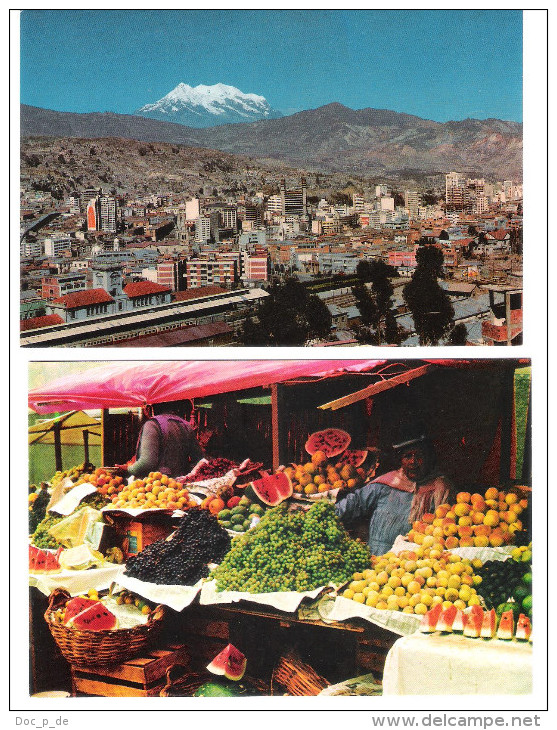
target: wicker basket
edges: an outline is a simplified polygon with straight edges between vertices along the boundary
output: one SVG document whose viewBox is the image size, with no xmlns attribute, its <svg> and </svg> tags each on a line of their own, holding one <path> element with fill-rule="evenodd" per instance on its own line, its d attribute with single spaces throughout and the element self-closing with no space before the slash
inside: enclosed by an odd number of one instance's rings
<svg viewBox="0 0 557 730">
<path fill-rule="evenodd" d="M 159 605 L 149 614 L 147 623 L 128 629 L 118 629 L 102 631 L 94 631 L 78 630 L 58 622 L 54 616 L 55 612 L 64 606 L 71 597 L 64 589 L 58 588 L 51 593 L 45 618 L 54 639 L 63 655 L 73 667 L 103 667 L 122 663 L 140 653 L 158 634 L 163 625 L 164 607 Z"/>
<path fill-rule="evenodd" d="M 292 652 L 281 658 L 279 663 L 273 672 L 272 677 L 271 686 L 272 694 L 275 694 L 275 685 L 280 684 L 288 695 L 297 696 L 314 696 L 319 694 L 325 687 L 329 686 L 329 682 L 314 671 L 312 667 L 304 663 Z"/>
<path fill-rule="evenodd" d="M 160 697 L 192 697 L 204 683 L 218 681 L 219 678 L 208 672 L 182 674 L 185 668 L 176 665 L 167 669 L 166 675 L 167 681 L 165 686 L 160 693 Z M 270 690 L 269 686 L 260 680 L 250 677 L 245 677 L 237 683 L 239 691 L 238 696 L 257 696 L 270 695 Z"/>
</svg>

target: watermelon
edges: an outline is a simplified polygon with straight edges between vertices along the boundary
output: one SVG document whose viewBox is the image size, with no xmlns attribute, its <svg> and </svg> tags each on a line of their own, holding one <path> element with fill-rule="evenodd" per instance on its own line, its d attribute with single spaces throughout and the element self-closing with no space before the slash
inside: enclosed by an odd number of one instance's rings
<svg viewBox="0 0 557 730">
<path fill-rule="evenodd" d="M 40 551 L 39 548 L 36 547 L 32 545 L 29 545 L 29 570 L 31 573 L 34 569 L 34 562 L 37 555 Z"/>
<path fill-rule="evenodd" d="M 437 623 L 436 630 L 444 632 L 452 632 L 453 625 L 458 609 L 453 604 L 444 609 L 440 615 Z"/>
<path fill-rule="evenodd" d="M 33 573 L 44 573 L 46 564 L 46 551 L 39 550 L 35 556 L 33 561 L 33 565 L 31 569 Z"/>
<path fill-rule="evenodd" d="M 350 450 L 346 449 L 342 454 L 339 460 L 336 464 L 336 468 L 338 469 L 345 465 L 350 465 L 356 468 L 360 466 L 364 463 L 366 459 L 368 454 L 368 450 Z"/>
<path fill-rule="evenodd" d="M 492 639 L 495 637 L 496 627 L 496 613 L 495 609 L 491 609 L 491 610 L 484 613 L 482 625 L 480 632 L 480 636 L 483 638 Z"/>
<path fill-rule="evenodd" d="M 453 622 L 452 628 L 452 632 L 463 633 L 466 623 L 467 619 L 467 615 L 460 609 L 458 609 Z"/>
<path fill-rule="evenodd" d="M 282 470 L 273 475 L 264 475 L 261 479 L 250 482 L 248 486 L 252 489 L 258 499 L 268 506 L 276 506 L 293 494 L 293 486 L 291 481 L 287 474 Z"/>
<path fill-rule="evenodd" d="M 87 608 L 95 605 L 99 601 L 86 597 L 78 596 L 71 599 L 66 603 L 64 617 L 64 623 L 67 624 L 74 617 Z"/>
<path fill-rule="evenodd" d="M 437 603 L 428 611 L 422 617 L 421 624 L 420 622 L 419 630 L 424 633 L 431 633 L 435 631 L 439 617 L 443 609 L 441 603 Z"/>
<path fill-rule="evenodd" d="M 45 558 L 44 573 L 56 573 L 61 572 L 61 568 L 55 554 L 47 552 Z"/>
<path fill-rule="evenodd" d="M 93 605 L 86 608 L 67 622 L 67 624 L 79 630 L 96 631 L 103 631 L 117 628 L 117 617 L 110 611 L 99 601 L 96 601 Z"/>
<path fill-rule="evenodd" d="M 513 635 L 514 623 L 514 615 L 512 610 L 508 610 L 502 613 L 497 631 L 497 639 L 508 640 L 512 639 Z"/>
<path fill-rule="evenodd" d="M 200 686 L 194 694 L 194 697 L 232 697 L 238 694 L 233 687 L 219 683 L 213 682 L 207 682 Z"/>
<path fill-rule="evenodd" d="M 473 605 L 468 613 L 464 629 L 464 635 L 471 638 L 478 638 L 480 635 L 483 623 L 483 615 L 484 613 L 480 606 Z"/>
<path fill-rule="evenodd" d="M 515 635 L 516 639 L 521 640 L 530 640 L 532 628 L 530 618 L 524 614 L 520 614 L 517 624 L 516 629 Z"/>
<path fill-rule="evenodd" d="M 222 675 L 231 680 L 237 681 L 243 678 L 247 664 L 247 660 L 244 654 L 231 644 L 228 644 L 212 661 L 207 667 L 207 670 L 218 675 Z"/>
<path fill-rule="evenodd" d="M 331 458 L 339 455 L 345 451 L 351 442 L 351 436 L 346 432 L 340 429 L 328 428 L 311 434 L 306 442 L 305 447 L 308 454 L 312 455 L 318 451 L 322 451 L 327 457 Z"/>
</svg>

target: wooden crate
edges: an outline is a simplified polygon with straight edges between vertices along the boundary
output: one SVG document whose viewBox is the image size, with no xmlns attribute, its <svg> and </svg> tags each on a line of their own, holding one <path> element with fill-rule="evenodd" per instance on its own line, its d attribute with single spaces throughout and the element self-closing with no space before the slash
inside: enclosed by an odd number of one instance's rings
<svg viewBox="0 0 557 730">
<path fill-rule="evenodd" d="M 122 664 L 101 669 L 97 668 L 91 669 L 72 667 L 72 686 L 74 695 L 88 695 L 110 697 L 136 697 L 159 696 L 160 691 L 166 685 L 166 670 L 173 665 L 187 666 L 189 662 L 189 654 L 185 647 L 173 645 L 162 649 L 154 649 L 143 655 L 132 659 Z"/>
</svg>

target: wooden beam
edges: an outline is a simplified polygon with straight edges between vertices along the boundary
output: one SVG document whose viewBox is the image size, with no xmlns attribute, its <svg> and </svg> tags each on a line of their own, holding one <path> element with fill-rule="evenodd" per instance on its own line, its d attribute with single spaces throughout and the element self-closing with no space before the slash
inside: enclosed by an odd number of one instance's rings
<svg viewBox="0 0 557 730">
<path fill-rule="evenodd" d="M 272 431 L 272 463 L 273 469 L 275 472 L 283 462 L 284 446 L 283 409 L 284 401 L 284 390 L 281 384 L 271 384 L 271 409 Z"/>
<path fill-rule="evenodd" d="M 362 400 L 373 396 L 379 393 L 409 382 L 414 379 L 419 377 L 436 368 L 434 364 L 427 364 L 406 372 L 378 382 L 366 387 L 364 389 L 324 404 L 318 407 L 323 410 L 327 409 L 336 410 L 353 404 Z"/>
</svg>

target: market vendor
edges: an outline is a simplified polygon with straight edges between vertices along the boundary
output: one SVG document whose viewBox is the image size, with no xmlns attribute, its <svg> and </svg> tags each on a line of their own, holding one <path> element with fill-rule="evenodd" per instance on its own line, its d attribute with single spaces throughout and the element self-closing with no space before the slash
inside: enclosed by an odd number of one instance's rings
<svg viewBox="0 0 557 730">
<path fill-rule="evenodd" d="M 375 555 L 382 555 L 390 550 L 398 535 L 406 535 L 413 521 L 418 520 L 427 512 L 434 512 L 437 507 L 448 500 L 450 484 L 436 469 L 433 445 L 423 432 L 393 444 L 393 448 L 399 464 L 399 468 L 379 476 L 357 491 L 349 492 L 337 502 L 335 509 L 342 522 L 349 523 L 360 518 L 369 518 L 368 542 L 371 552 Z"/>
<path fill-rule="evenodd" d="M 153 408 L 153 417 L 146 421 L 140 432 L 135 455 L 124 467 L 130 474 L 138 478 L 146 477 L 150 472 L 158 472 L 173 477 L 182 476 L 188 473 L 192 468 L 204 455 L 203 449 L 198 442 L 193 427 L 183 418 L 190 403 L 177 401 L 155 404 Z"/>
</svg>

